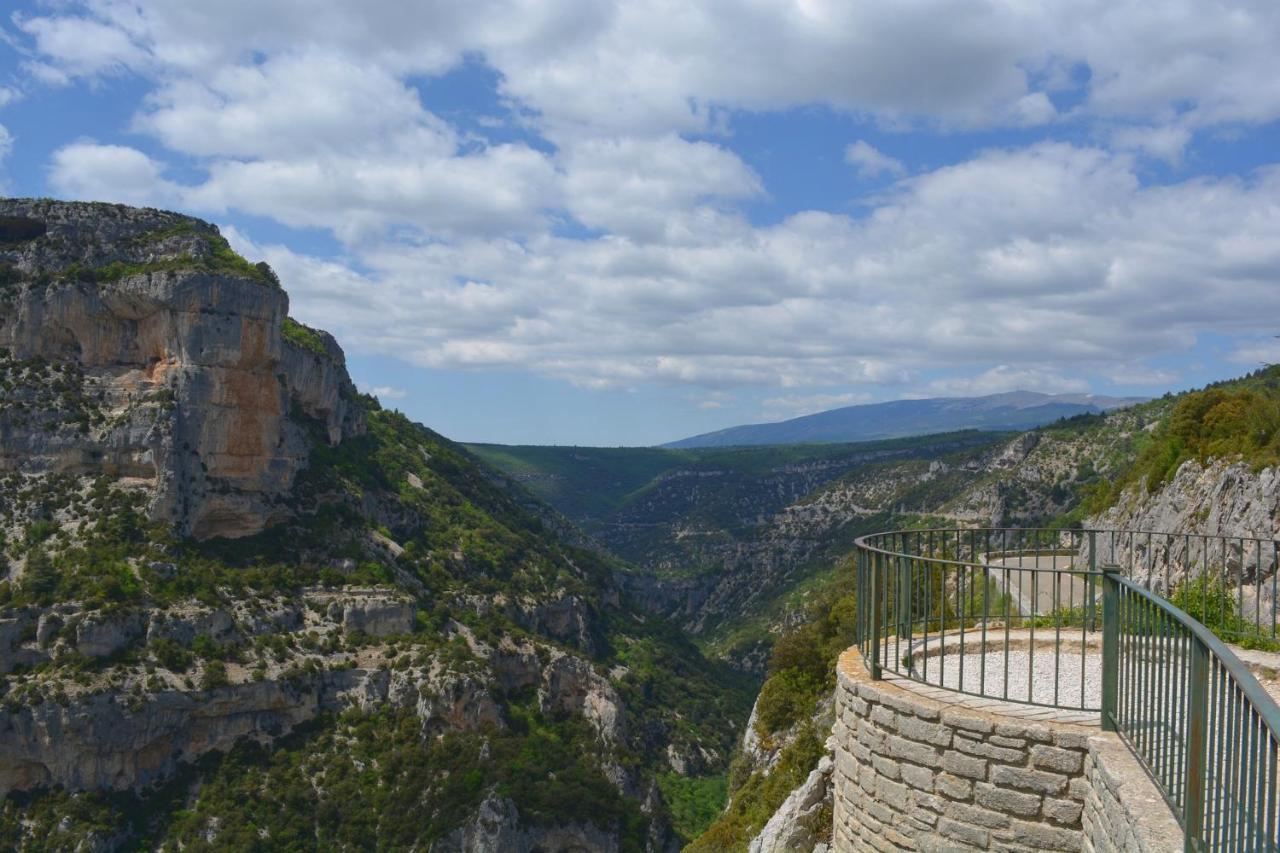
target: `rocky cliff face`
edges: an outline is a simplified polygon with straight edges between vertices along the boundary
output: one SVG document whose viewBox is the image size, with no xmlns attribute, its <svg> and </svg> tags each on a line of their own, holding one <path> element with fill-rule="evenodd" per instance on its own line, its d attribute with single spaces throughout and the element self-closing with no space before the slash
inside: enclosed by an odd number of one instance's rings
<svg viewBox="0 0 1280 853">
<path fill-rule="evenodd" d="M 1256 468 L 1246 463 L 1228 460 L 1212 460 L 1207 465 L 1190 459 L 1181 465 L 1172 479 L 1152 495 L 1143 484 L 1122 494 L 1115 506 L 1087 520 L 1086 526 L 1101 529 L 1135 530 L 1220 536 L 1252 537 L 1268 539 L 1280 537 L 1280 468 Z"/>
<path fill-rule="evenodd" d="M 288 320 L 288 300 L 270 270 L 236 257 L 211 225 L 174 214 L 106 205 L 2 200 L 0 215 L 0 847 L 121 849 L 140 844 L 230 847 L 333 835 L 335 847 L 363 848 L 368 835 L 339 838 L 345 827 L 361 827 L 405 849 L 669 850 L 678 846 L 654 775 L 669 771 L 668 754 L 701 756 L 709 773 L 721 770 L 749 699 L 747 686 L 707 661 L 662 622 L 629 612 L 605 562 L 552 534 L 570 525 L 527 495 L 513 495 L 459 446 L 355 393 L 334 339 Z"/>
<path fill-rule="evenodd" d="M 0 208 L 0 326 L 0 470 L 29 475 L 117 476 L 148 492 L 150 515 L 198 538 L 254 534 L 290 511 L 282 500 L 307 462 L 309 440 L 289 414 L 294 405 L 323 423 L 330 443 L 362 431 L 340 350 L 326 337 L 312 350 L 284 338 L 288 299 L 268 270 L 238 260 L 212 226 L 176 214 L 116 206 L 4 200 Z"/>
</svg>

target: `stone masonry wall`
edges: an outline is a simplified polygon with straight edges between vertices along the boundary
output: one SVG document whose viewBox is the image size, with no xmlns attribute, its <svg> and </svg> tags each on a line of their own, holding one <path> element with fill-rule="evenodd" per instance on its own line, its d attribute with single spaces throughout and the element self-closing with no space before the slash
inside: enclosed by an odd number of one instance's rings
<svg viewBox="0 0 1280 853">
<path fill-rule="evenodd" d="M 1098 729 L 1065 723 L 1049 724 L 942 703 L 886 682 L 871 682 L 856 649 L 844 653 L 838 665 L 835 771 L 834 842 L 835 850 L 917 850 L 1080 851 L 1083 844 L 1082 811 L 1090 786 L 1084 774 L 1090 735 Z"/>
<path fill-rule="evenodd" d="M 935 689 L 923 690 L 899 680 L 871 681 L 856 649 L 849 649 L 839 660 L 836 698 L 833 849 L 837 851 L 1011 851 L 1056 850 L 1092 853 L 1158 853 L 1182 848 L 1182 830 L 1152 780 L 1117 735 L 1060 719 L 1027 719 L 1025 705 L 1010 713 L 967 707 L 960 696 Z"/>
</svg>

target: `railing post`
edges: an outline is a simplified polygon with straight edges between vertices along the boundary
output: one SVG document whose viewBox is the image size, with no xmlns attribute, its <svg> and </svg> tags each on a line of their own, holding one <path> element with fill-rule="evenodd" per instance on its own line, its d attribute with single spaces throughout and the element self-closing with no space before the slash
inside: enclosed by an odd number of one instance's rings
<svg viewBox="0 0 1280 853">
<path fill-rule="evenodd" d="M 1089 530 L 1089 579 L 1086 585 L 1087 592 L 1085 604 L 1085 621 L 1090 631 L 1097 631 L 1096 610 L 1096 584 L 1097 560 L 1096 531 Z"/>
<path fill-rule="evenodd" d="M 882 555 L 874 551 L 870 556 L 871 569 L 870 600 L 870 626 L 871 638 L 870 673 L 873 680 L 881 680 L 881 643 L 883 618 L 884 576 Z"/>
<path fill-rule="evenodd" d="M 1117 566 L 1104 566 L 1103 571 L 1103 622 L 1102 655 L 1101 716 L 1101 726 L 1104 731 L 1116 731 L 1116 721 L 1120 634 L 1119 625 L 1119 607 L 1120 599 Z"/>
<path fill-rule="evenodd" d="M 1207 734 L 1209 703 L 1209 651 L 1201 639 L 1192 637 L 1191 650 L 1187 741 L 1188 757 L 1187 771 L 1184 781 L 1184 823 L 1185 837 L 1184 850 L 1193 853 L 1204 849 L 1202 842 L 1204 831 L 1205 799 L 1207 784 Z"/>
</svg>

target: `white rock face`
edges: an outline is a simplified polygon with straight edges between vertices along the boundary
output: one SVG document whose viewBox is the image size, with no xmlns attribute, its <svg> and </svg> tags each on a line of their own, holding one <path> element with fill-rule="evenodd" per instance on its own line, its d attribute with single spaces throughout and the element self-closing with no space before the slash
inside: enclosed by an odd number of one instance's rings
<svg viewBox="0 0 1280 853">
<path fill-rule="evenodd" d="M 792 851 L 811 851 L 815 850 L 816 836 L 820 828 L 817 824 L 824 807 L 831 803 L 831 776 L 833 765 L 831 757 L 823 755 L 817 768 L 811 772 L 805 782 L 791 793 L 749 845 L 749 853 L 788 853 Z"/>
<path fill-rule="evenodd" d="M 1181 465 L 1172 480 L 1153 495 L 1147 493 L 1144 484 L 1126 493 L 1113 508 L 1085 523 L 1092 527 L 1267 538 L 1273 538 L 1280 534 L 1280 469 L 1267 467 L 1257 472 L 1244 463 L 1213 460 L 1205 467 L 1192 459 Z"/>
<path fill-rule="evenodd" d="M 590 826 L 572 825 L 549 828 L 521 827 L 519 814 L 514 802 L 491 792 L 482 803 L 475 817 L 470 823 L 431 846 L 431 853 L 541 853 L 613 853 L 618 850 L 616 838 Z"/>
<path fill-rule="evenodd" d="M 406 633 L 413 630 L 416 607 L 408 596 L 381 590 L 363 591 L 347 588 L 339 593 L 311 592 L 306 599 L 325 607 L 330 617 L 341 624 L 346 633 L 362 633 L 369 636 L 382 637 Z"/>
<path fill-rule="evenodd" d="M 541 710 L 545 713 L 557 711 L 580 714 L 592 724 L 606 743 L 619 743 L 625 735 L 625 723 L 621 701 L 614 687 L 594 670 L 590 663 L 580 658 L 563 654 L 554 658 L 543 671 L 543 682 L 539 692 Z"/>
<path fill-rule="evenodd" d="M 0 404 L 0 471 L 92 477 L 104 474 L 126 478 L 149 493 L 151 517 L 175 523 L 181 532 L 201 538 L 252 535 L 288 511 L 276 498 L 288 492 L 308 460 L 309 439 L 289 414 L 295 406 L 322 423 L 331 444 L 363 431 L 341 351 L 328 335 L 316 333 L 316 351 L 294 343 L 282 335 L 289 297 L 262 274 L 211 265 L 210 258 L 224 243 L 214 226 L 175 214 L 116 206 L 3 199 L 0 214 L 39 221 L 51 238 L 0 250 L 0 261 L 20 278 L 0 308 L 0 344 L 14 360 L 41 359 L 53 364 L 73 365 L 94 410 L 72 413 L 56 401 L 24 400 L 24 410 Z M 113 264 L 137 270 L 104 284 L 89 276 L 64 276 L 46 286 L 33 284 L 39 276 L 67 269 L 102 270 Z"/>
<path fill-rule="evenodd" d="M 1253 469 L 1245 463 L 1216 460 L 1204 466 L 1191 459 L 1180 466 L 1173 478 L 1154 494 L 1148 494 L 1144 483 L 1122 495 L 1116 505 L 1104 513 L 1085 521 L 1085 526 L 1105 530 L 1150 531 L 1157 533 L 1191 534 L 1190 540 L 1181 537 L 1103 536 L 1098 541 L 1099 559 L 1137 568 L 1132 574 L 1163 592 L 1166 581 L 1171 589 L 1188 576 L 1197 576 L 1208 563 L 1211 572 L 1219 571 L 1224 557 L 1229 575 L 1245 577 L 1241 615 L 1261 614 L 1266 620 L 1276 605 L 1270 581 L 1255 584 L 1253 580 L 1271 578 L 1277 567 L 1276 550 L 1264 541 L 1261 548 L 1250 542 L 1229 541 L 1231 536 L 1269 540 L 1280 537 L 1280 468 Z M 1211 540 L 1207 559 L 1204 542 L 1195 536 L 1228 537 L 1225 549 L 1221 540 Z M 1080 559 L 1088 560 L 1088 540 Z M 1143 565 L 1152 566 L 1149 578 L 1142 570 Z"/>
<path fill-rule="evenodd" d="M 80 654 L 94 658 L 108 656 L 122 649 L 142 635 L 145 629 L 143 615 L 137 611 L 89 616 L 78 622 L 75 629 L 75 641 L 76 649 Z"/>
</svg>

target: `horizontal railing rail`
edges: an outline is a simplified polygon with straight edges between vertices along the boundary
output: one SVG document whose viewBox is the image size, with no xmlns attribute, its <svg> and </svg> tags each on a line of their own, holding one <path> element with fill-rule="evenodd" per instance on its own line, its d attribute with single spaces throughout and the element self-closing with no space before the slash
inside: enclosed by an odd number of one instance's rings
<svg viewBox="0 0 1280 853">
<path fill-rule="evenodd" d="M 1001 528 L 898 530 L 861 537 L 856 544 L 856 641 L 874 679 L 886 672 L 967 694 L 1080 711 L 1098 711 L 1104 728 L 1117 732 L 1145 766 L 1185 830 L 1187 850 L 1277 850 L 1280 815 L 1280 707 L 1222 640 L 1277 649 L 1277 541 L 1134 531 Z"/>
</svg>

